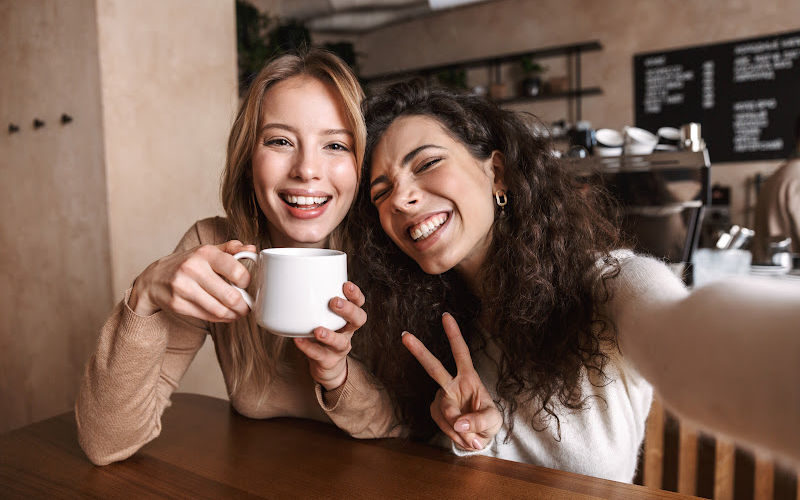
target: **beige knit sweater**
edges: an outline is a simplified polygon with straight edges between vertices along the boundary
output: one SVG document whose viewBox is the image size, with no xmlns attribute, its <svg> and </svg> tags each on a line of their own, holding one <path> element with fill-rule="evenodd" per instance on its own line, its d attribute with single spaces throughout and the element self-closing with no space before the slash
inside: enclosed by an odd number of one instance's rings
<svg viewBox="0 0 800 500">
<path fill-rule="evenodd" d="M 208 335 L 212 338 L 226 384 L 230 388 L 231 365 L 228 344 L 221 340 L 227 334 L 228 324 L 210 323 L 161 311 L 146 317 L 135 314 L 127 305 L 129 289 L 101 330 L 96 349 L 88 362 L 75 407 L 80 445 L 93 463 L 102 465 L 127 458 L 160 434 L 162 413 L 170 404 L 170 395 L 178 388 L 180 380 Z M 253 384 L 246 381 L 231 399 L 231 404 L 240 414 L 253 418 L 289 416 L 332 422 L 355 437 L 375 437 L 397 434 L 390 402 L 385 392 L 378 387 L 359 361 L 349 358 L 347 380 L 339 389 L 323 394 L 323 389 L 310 378 L 306 357 L 289 341 L 283 362 L 286 368 L 270 385 L 264 402 L 258 405 L 259 396 Z M 182 251 L 204 244 L 219 244 L 229 239 L 225 218 L 199 220 L 185 235 L 175 250 Z"/>
</svg>

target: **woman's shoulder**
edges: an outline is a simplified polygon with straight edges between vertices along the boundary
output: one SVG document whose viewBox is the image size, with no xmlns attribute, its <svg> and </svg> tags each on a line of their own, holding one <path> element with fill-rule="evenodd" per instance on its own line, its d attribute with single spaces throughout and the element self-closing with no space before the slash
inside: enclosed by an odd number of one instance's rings
<svg viewBox="0 0 800 500">
<path fill-rule="evenodd" d="M 620 284 L 633 287 L 668 286 L 676 286 L 684 288 L 681 278 L 683 266 L 676 266 L 668 264 L 662 260 L 648 255 L 636 253 L 628 249 L 621 249 L 610 252 L 611 262 L 618 262 Z M 610 263 L 606 260 L 603 265 L 610 267 Z"/>
<path fill-rule="evenodd" d="M 195 224 L 202 244 L 218 244 L 232 239 L 232 230 L 229 221 L 226 217 L 216 216 L 198 220 Z"/>
<path fill-rule="evenodd" d="M 192 248 L 201 245 L 209 244 L 214 245 L 222 243 L 232 239 L 232 233 L 229 221 L 226 217 L 215 216 L 198 220 L 186 231 L 176 249 L 176 250 Z"/>
<path fill-rule="evenodd" d="M 684 284 L 680 276 L 680 272 L 661 260 L 648 255 L 638 254 L 630 250 L 616 250 L 610 253 L 611 259 L 602 259 L 602 265 L 611 272 L 618 270 L 611 280 L 607 282 L 611 292 L 610 308 L 618 312 L 621 307 L 636 301 L 655 299 L 675 299 L 683 297 L 687 292 Z"/>
</svg>

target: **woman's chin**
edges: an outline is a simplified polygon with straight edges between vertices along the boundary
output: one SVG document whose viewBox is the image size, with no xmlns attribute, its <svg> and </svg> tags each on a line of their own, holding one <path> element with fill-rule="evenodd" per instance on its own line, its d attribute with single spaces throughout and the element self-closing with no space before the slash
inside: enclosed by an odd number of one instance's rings
<svg viewBox="0 0 800 500">
<path fill-rule="evenodd" d="M 443 263 L 439 262 L 435 262 L 425 261 L 423 262 L 417 261 L 417 263 L 423 271 L 427 274 L 433 275 L 437 275 L 442 274 L 450 270 L 454 266 L 449 266 Z"/>
<path fill-rule="evenodd" d="M 295 234 L 286 234 L 284 241 L 279 241 L 274 243 L 282 243 L 275 246 L 302 247 L 327 247 L 329 234 L 324 234 L 324 235 L 313 233 L 299 233 Z"/>
</svg>

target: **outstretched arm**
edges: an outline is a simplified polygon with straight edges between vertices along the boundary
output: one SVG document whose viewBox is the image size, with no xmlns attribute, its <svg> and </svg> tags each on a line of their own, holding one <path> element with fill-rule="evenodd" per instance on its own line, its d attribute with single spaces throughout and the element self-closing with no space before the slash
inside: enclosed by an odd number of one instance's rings
<svg viewBox="0 0 800 500">
<path fill-rule="evenodd" d="M 772 451 L 800 462 L 800 302 L 800 286 L 795 283 L 769 279 L 743 278 L 719 282 L 688 292 L 663 264 L 651 259 L 634 257 L 624 261 L 611 309 L 619 334 L 620 345 L 624 355 L 654 386 L 668 406 L 681 415 L 715 431 Z"/>
</svg>

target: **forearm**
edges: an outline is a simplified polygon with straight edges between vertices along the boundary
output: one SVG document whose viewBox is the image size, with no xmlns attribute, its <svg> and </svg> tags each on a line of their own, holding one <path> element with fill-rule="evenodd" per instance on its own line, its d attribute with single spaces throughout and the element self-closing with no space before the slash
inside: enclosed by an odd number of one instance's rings
<svg viewBox="0 0 800 500">
<path fill-rule="evenodd" d="M 682 415 L 714 430 L 757 445 L 766 447 L 800 462 L 800 433 L 797 428 L 800 416 L 800 288 L 797 284 L 772 280 L 740 279 L 709 285 L 682 298 L 644 303 L 624 316 L 624 323 L 619 325 L 621 346 L 624 353 L 654 386 L 669 407 Z"/>
<path fill-rule="evenodd" d="M 323 389 L 318 383 L 316 387 L 318 402 L 329 417 L 337 426 L 355 438 L 374 438 L 397 437 L 403 435 L 404 430 L 397 418 L 393 404 L 387 392 L 367 370 L 362 363 L 348 356 L 347 377 L 343 386 L 328 394 L 323 394 Z"/>
<path fill-rule="evenodd" d="M 127 458 L 160 433 L 160 418 L 180 378 L 205 336 L 191 331 L 182 336 L 173 334 L 173 345 L 168 346 L 170 331 L 178 320 L 169 318 L 163 313 L 148 317 L 136 316 L 121 302 L 102 329 L 96 350 L 88 362 L 75 406 L 80 444 L 92 462 L 102 465 Z"/>
</svg>

